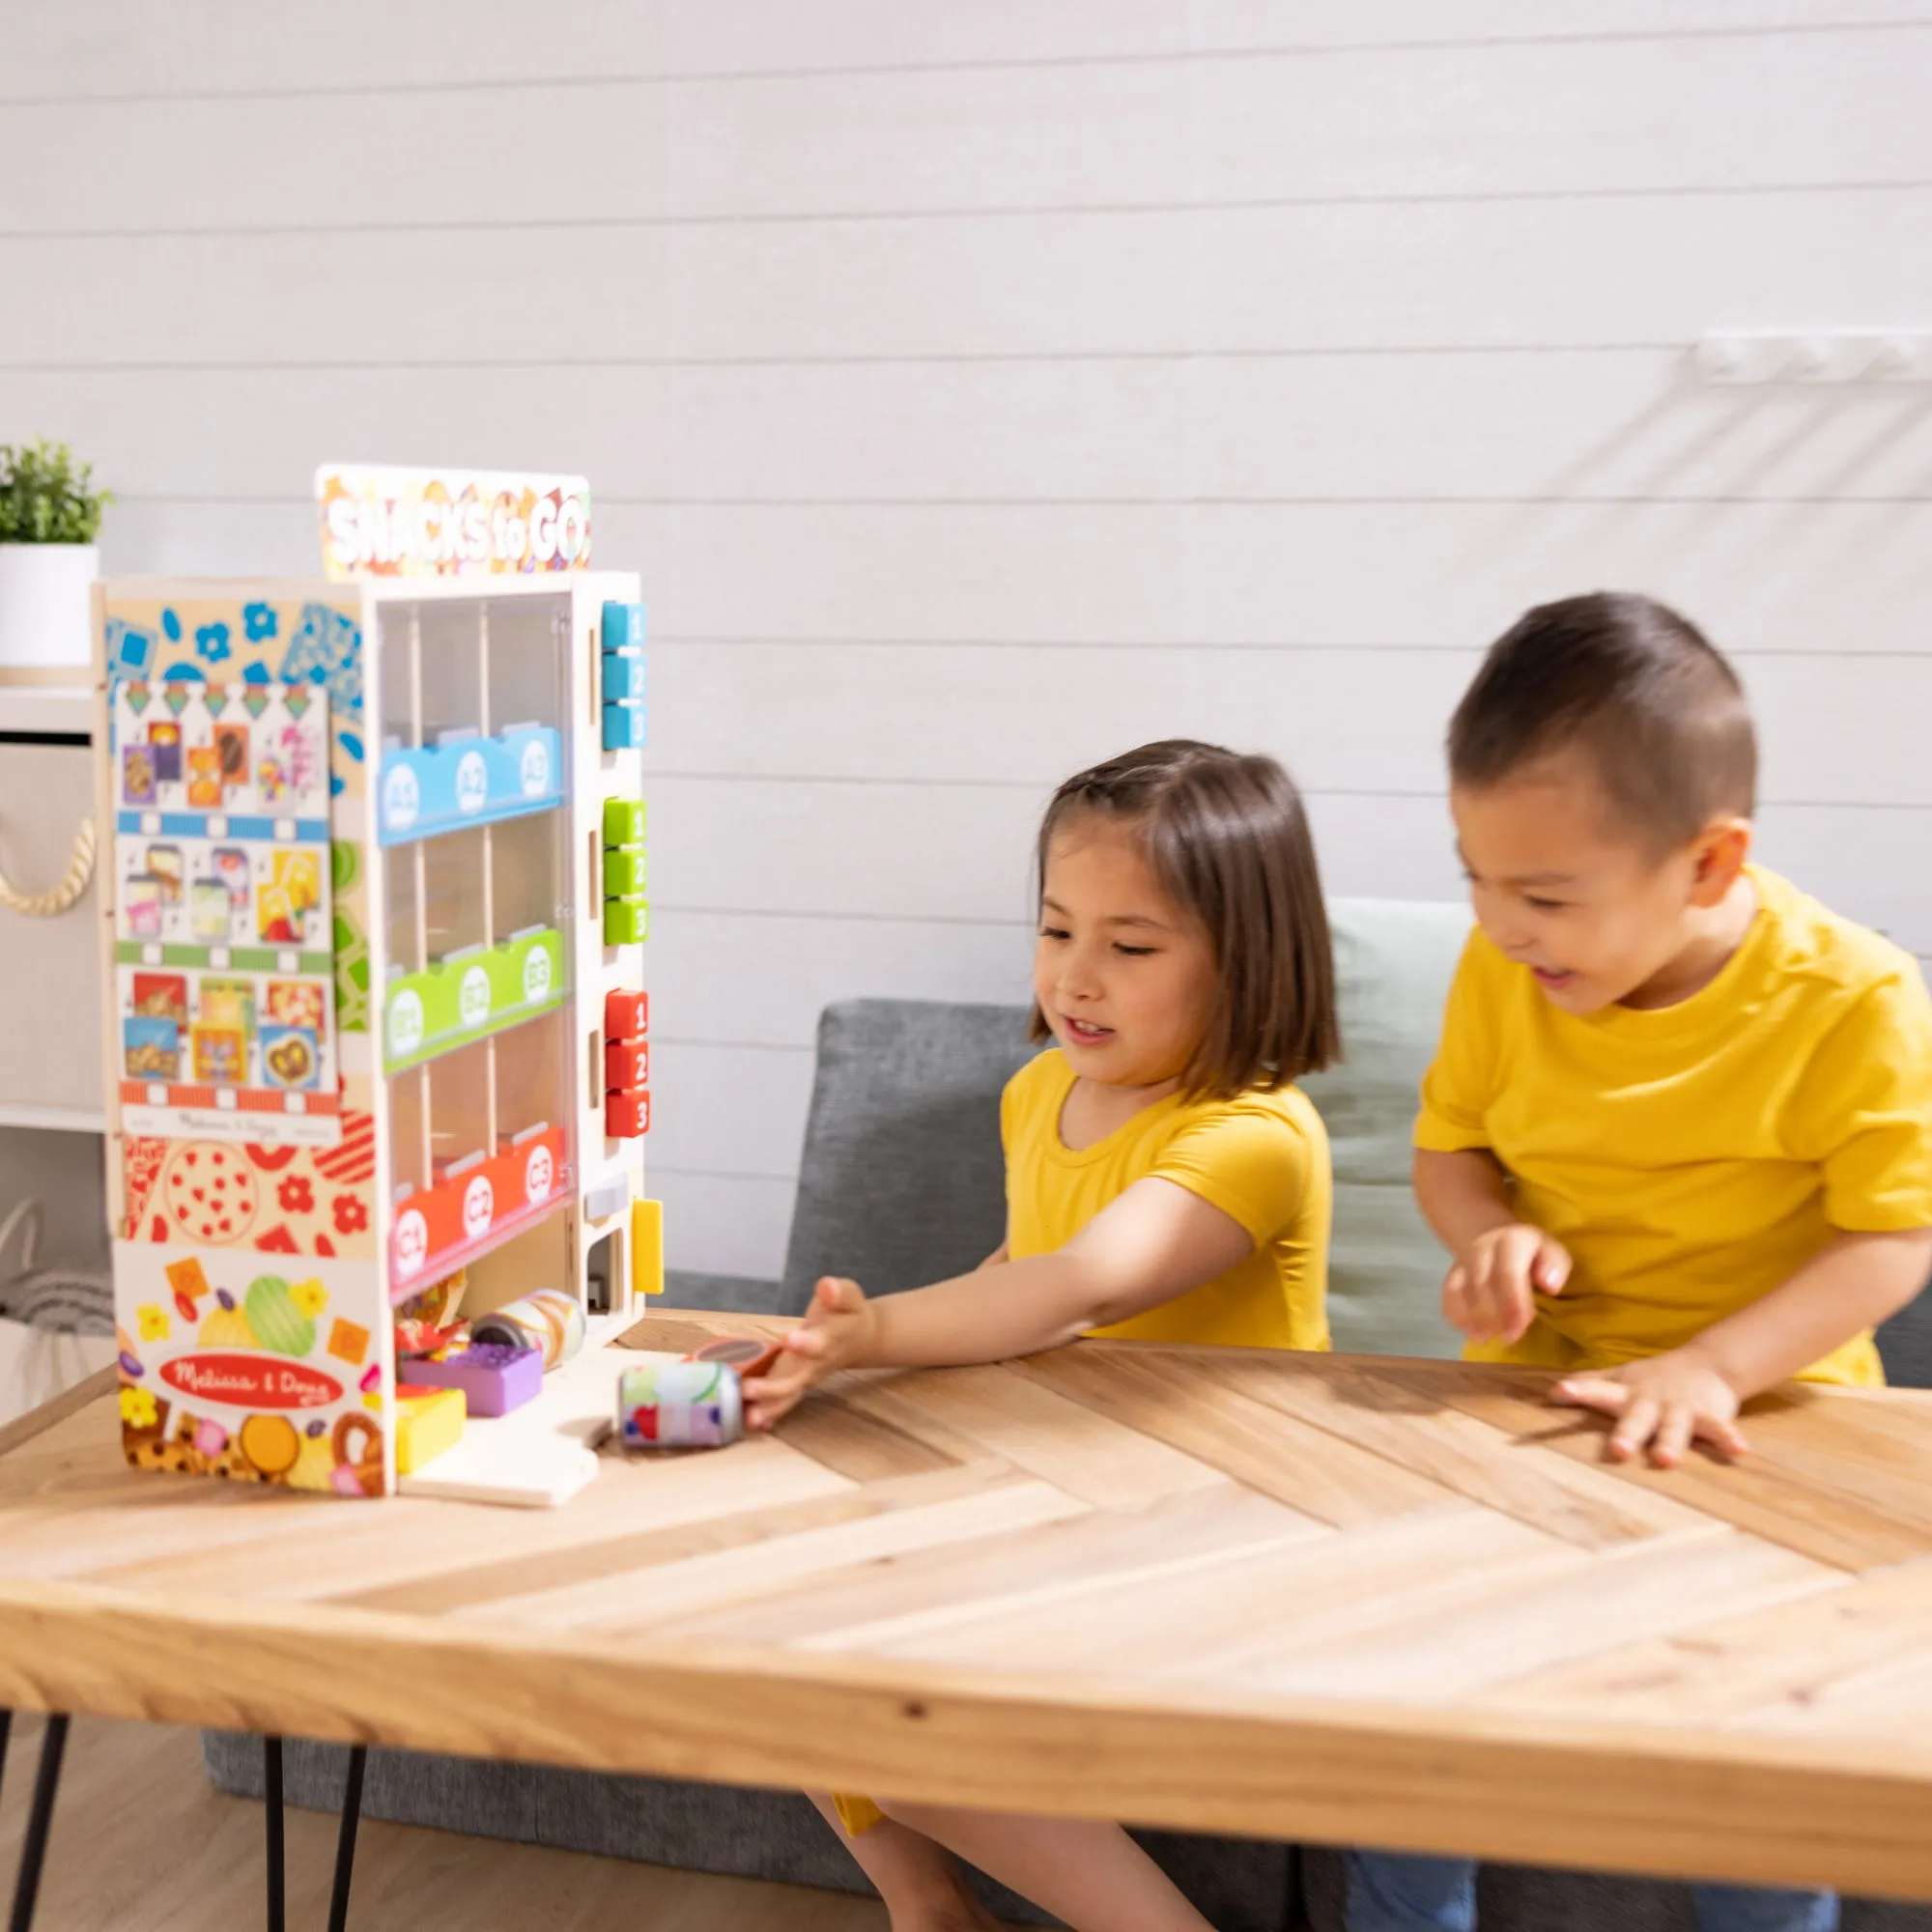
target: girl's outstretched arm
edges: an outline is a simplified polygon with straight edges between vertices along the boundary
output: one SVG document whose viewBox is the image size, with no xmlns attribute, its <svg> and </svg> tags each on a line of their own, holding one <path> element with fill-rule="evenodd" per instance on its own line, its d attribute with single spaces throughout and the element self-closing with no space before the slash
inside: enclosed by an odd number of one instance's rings
<svg viewBox="0 0 1932 1932">
<path fill-rule="evenodd" d="M 785 1337 L 779 1359 L 765 1375 L 745 1384 L 749 1421 L 766 1429 L 790 1409 L 813 1383 L 839 1370 L 866 1367 L 952 1366 L 1000 1360 L 1065 1345 L 1093 1327 L 1110 1324 L 1167 1302 L 1223 1274 L 1252 1253 L 1255 1240 L 1236 1219 L 1176 1182 L 1151 1176 L 1129 1187 L 1053 1254 L 987 1264 L 973 1273 L 905 1293 L 868 1299 L 856 1283 L 828 1277 L 818 1283 L 804 1323 Z"/>
</svg>

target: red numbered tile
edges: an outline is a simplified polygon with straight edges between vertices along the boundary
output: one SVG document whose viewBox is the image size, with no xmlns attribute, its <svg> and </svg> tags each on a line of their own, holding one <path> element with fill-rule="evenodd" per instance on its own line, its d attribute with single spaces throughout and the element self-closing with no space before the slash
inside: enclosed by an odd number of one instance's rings
<svg viewBox="0 0 1932 1932">
<path fill-rule="evenodd" d="M 644 1135 L 649 1127 L 650 1098 L 647 1090 L 626 1093 L 610 1093 L 605 1096 L 606 1135 L 614 1138 L 633 1138 Z"/>
<path fill-rule="evenodd" d="M 607 1041 L 605 1049 L 605 1087 L 608 1092 L 626 1092 L 646 1086 L 648 1079 L 648 1044 L 645 1040 L 617 1038 Z"/>
<path fill-rule="evenodd" d="M 606 995 L 604 1031 L 607 1040 L 630 1040 L 643 1037 L 648 1032 L 648 995 L 642 991 L 612 990 Z"/>
</svg>

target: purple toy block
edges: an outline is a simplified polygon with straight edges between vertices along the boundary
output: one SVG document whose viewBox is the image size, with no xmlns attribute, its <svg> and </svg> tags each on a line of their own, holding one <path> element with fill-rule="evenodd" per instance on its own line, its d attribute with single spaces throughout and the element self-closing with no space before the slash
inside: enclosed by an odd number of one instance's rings
<svg viewBox="0 0 1932 1932">
<path fill-rule="evenodd" d="M 501 1416 L 530 1401 L 540 1392 L 543 1381 L 542 1351 L 532 1348 L 515 1348 L 504 1344 L 477 1343 L 443 1359 L 409 1358 L 398 1364 L 398 1379 L 404 1383 L 455 1388 L 463 1392 L 469 1417 Z"/>
</svg>

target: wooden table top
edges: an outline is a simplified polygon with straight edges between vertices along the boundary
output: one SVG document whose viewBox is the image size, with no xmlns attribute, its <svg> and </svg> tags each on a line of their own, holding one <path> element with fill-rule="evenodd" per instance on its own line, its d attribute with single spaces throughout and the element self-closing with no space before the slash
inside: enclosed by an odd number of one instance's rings
<svg viewBox="0 0 1932 1932">
<path fill-rule="evenodd" d="M 1403 1360 L 1091 1343 L 996 1368 L 843 1378 L 765 1437 L 724 1451 L 607 1461 L 595 1484 L 558 1510 L 517 1511 L 409 1498 L 368 1505 L 129 1471 L 120 1460 L 113 1402 L 98 1388 L 0 1434 L 0 1703 L 764 1784 L 825 1786 L 1300 1839 L 1440 1849 L 1540 1861 L 1932 1896 L 1932 1400 L 1911 1392 L 1790 1391 L 1756 1406 L 1751 1461 L 1664 1473 L 1604 1465 L 1600 1423 L 1545 1406 L 1537 1374 Z M 708 1315 L 650 1318 L 635 1344 L 669 1349 L 782 1324 Z"/>
</svg>

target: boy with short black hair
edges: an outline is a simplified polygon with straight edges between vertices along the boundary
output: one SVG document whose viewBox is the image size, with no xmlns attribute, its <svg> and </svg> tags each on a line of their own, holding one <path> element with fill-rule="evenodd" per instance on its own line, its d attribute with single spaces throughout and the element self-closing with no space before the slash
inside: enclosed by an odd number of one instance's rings
<svg viewBox="0 0 1932 1932">
<path fill-rule="evenodd" d="M 1442 1304 L 1474 1358 L 1562 1370 L 1557 1399 L 1614 1416 L 1608 1454 L 1672 1466 L 1698 1437 L 1727 1459 L 1747 1448 L 1737 1419 L 1743 1402 L 1787 1377 L 1869 1385 L 1883 1380 L 1871 1329 L 1914 1297 L 1932 1264 L 1932 1004 L 1913 957 L 1749 863 L 1757 753 L 1745 693 L 1730 666 L 1689 621 L 1643 596 L 1598 594 L 1534 609 L 1493 646 L 1450 724 L 1451 804 L 1478 922 L 1458 970 L 1415 1133 L 1414 1187 L 1422 1210 L 1452 1254 Z M 1350 1868 L 1350 1932 L 1464 1932 L 1475 1924 L 1474 1864 L 1466 1861 L 1355 1854 Z M 1697 1901 L 1703 1932 L 1829 1932 L 1838 1918 L 1832 1894 L 1701 1887 Z"/>
</svg>

